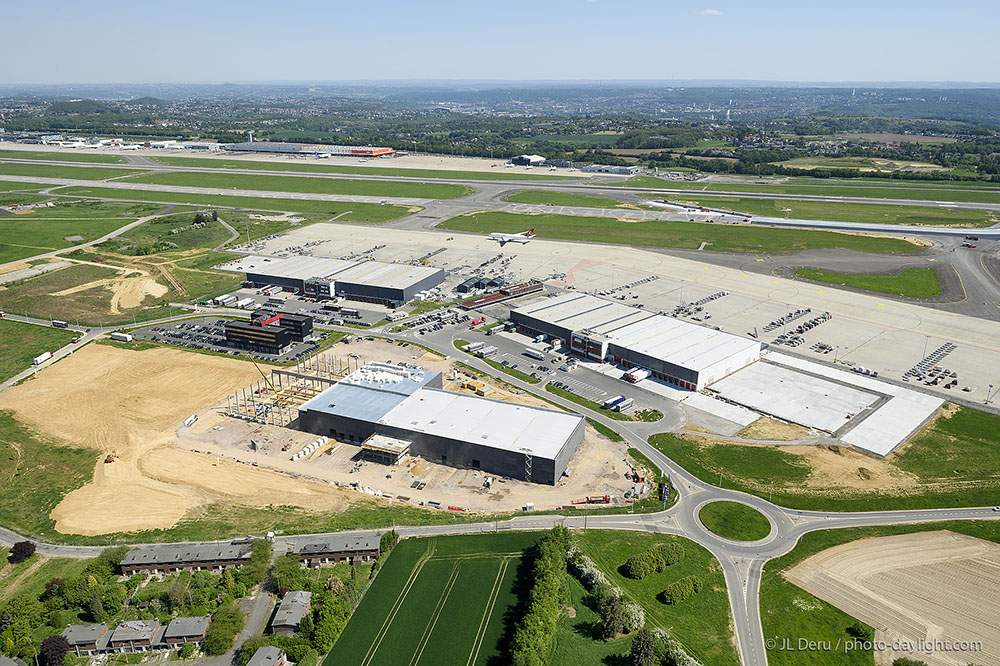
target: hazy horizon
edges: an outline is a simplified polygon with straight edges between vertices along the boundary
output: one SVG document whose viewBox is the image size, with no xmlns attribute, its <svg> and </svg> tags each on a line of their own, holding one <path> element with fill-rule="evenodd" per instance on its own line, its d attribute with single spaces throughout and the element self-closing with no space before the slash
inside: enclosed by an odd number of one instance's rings
<svg viewBox="0 0 1000 666">
<path fill-rule="evenodd" d="M 277 6 L 267 2 L 226 0 L 210 3 L 176 0 L 165 13 L 154 5 L 116 0 L 82 4 L 59 0 L 14 4 L 4 14 L 9 29 L 0 47 L 0 57 L 14 65 L 1 75 L 4 85 L 93 85 L 177 83 L 474 81 L 527 82 L 617 81 L 680 82 L 769 82 L 773 84 L 862 85 L 996 85 L 993 27 L 1000 23 L 1000 4 L 958 0 L 945 6 L 925 0 L 845 1 L 836 6 L 770 1 L 709 0 L 664 2 L 649 0 L 512 0 L 471 4 L 449 0 L 420 3 L 384 0 L 360 4 L 296 0 Z"/>
</svg>

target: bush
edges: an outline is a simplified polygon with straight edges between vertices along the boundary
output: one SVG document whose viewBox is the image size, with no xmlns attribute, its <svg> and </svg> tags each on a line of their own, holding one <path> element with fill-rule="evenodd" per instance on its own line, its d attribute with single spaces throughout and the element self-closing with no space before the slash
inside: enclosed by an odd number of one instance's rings
<svg viewBox="0 0 1000 666">
<path fill-rule="evenodd" d="M 36 550 L 36 546 L 33 542 L 25 540 L 15 543 L 11 549 L 7 559 L 12 563 L 16 564 L 26 560 L 34 554 Z"/>
<path fill-rule="evenodd" d="M 702 582 L 700 578 L 696 576 L 688 576 L 678 580 L 666 588 L 662 594 L 662 602 L 669 605 L 674 605 L 686 600 L 700 592 L 702 586 Z"/>
<path fill-rule="evenodd" d="M 204 641 L 204 651 L 210 655 L 222 655 L 232 647 L 236 637 L 243 628 L 245 621 L 245 616 L 235 605 L 230 603 L 219 607 L 212 615 L 212 619 Z"/>
<path fill-rule="evenodd" d="M 535 556 L 532 569 L 534 584 L 529 592 L 524 614 L 515 625 L 511 643 L 511 660 L 514 666 L 542 666 L 547 663 L 561 608 L 561 596 L 566 582 L 567 566 L 567 554 L 571 546 L 569 531 L 562 527 L 554 527 L 541 537 L 535 547 Z"/>
<path fill-rule="evenodd" d="M 682 559 L 684 555 L 683 548 L 677 543 L 668 543 L 655 546 L 646 551 L 634 555 L 627 559 L 623 566 L 623 572 L 627 577 L 639 580 L 655 573 L 659 573 Z"/>
<path fill-rule="evenodd" d="M 178 655 L 181 659 L 185 660 L 193 658 L 197 652 L 197 643 L 186 643 L 178 650 Z"/>
<path fill-rule="evenodd" d="M 851 625 L 847 627 L 846 632 L 849 635 L 854 638 L 863 641 L 870 641 L 874 639 L 874 631 L 872 628 L 858 620 L 855 620 Z"/>
</svg>

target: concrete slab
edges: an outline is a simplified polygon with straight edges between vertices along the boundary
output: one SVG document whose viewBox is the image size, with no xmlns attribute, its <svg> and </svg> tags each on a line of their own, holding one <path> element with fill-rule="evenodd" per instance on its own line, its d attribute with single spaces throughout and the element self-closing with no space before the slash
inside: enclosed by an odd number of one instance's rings
<svg viewBox="0 0 1000 666">
<path fill-rule="evenodd" d="M 684 405 L 696 408 L 745 427 L 749 425 L 760 418 L 761 414 L 738 405 L 734 405 L 701 393 L 691 393 L 682 401 Z"/>
<path fill-rule="evenodd" d="M 803 373 L 789 368 L 765 362 L 757 362 L 714 384 L 711 388 L 718 391 L 726 399 L 780 419 L 832 433 L 845 426 L 852 417 L 878 401 L 880 396 L 874 393 L 857 389 Z"/>
</svg>

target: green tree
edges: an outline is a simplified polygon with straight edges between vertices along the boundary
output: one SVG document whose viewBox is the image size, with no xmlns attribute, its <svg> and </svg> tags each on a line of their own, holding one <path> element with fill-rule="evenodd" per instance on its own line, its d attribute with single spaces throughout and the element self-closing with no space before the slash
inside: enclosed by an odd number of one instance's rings
<svg viewBox="0 0 1000 666">
<path fill-rule="evenodd" d="M 105 617 L 105 612 L 103 603 L 99 594 L 95 590 L 92 594 L 88 603 L 88 611 L 93 621 L 99 623 L 104 621 Z"/>
<path fill-rule="evenodd" d="M 308 637 L 312 634 L 314 627 L 314 623 L 311 614 L 306 614 L 301 621 L 299 629 L 299 633 L 303 636 Z"/>
<path fill-rule="evenodd" d="M 625 624 L 625 617 L 624 606 L 620 597 L 616 595 L 610 595 L 601 606 L 601 615 L 603 620 L 602 631 L 603 639 L 610 640 L 624 632 Z"/>
<path fill-rule="evenodd" d="M 653 666 L 656 656 L 655 642 L 654 637 L 651 631 L 644 626 L 638 631 L 633 640 L 629 657 L 629 666 Z"/>
<path fill-rule="evenodd" d="M 224 571 L 222 575 L 222 584 L 225 589 L 231 591 L 236 585 L 232 570 L 227 568 Z"/>
<path fill-rule="evenodd" d="M 186 660 L 194 657 L 197 651 L 197 644 L 192 642 L 193 643 L 186 643 L 178 650 L 178 655 L 181 659 Z"/>
</svg>

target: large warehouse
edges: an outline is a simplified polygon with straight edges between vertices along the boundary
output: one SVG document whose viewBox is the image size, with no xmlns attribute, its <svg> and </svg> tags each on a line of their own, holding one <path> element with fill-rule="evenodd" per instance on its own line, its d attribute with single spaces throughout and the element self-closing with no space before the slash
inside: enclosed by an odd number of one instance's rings
<svg viewBox="0 0 1000 666">
<path fill-rule="evenodd" d="M 563 295 L 539 301 L 511 311 L 511 320 L 522 330 L 531 334 L 541 334 L 564 340 L 573 352 L 595 361 L 611 361 L 626 366 L 648 369 L 653 377 L 695 392 L 759 359 L 761 346 L 759 342 L 629 306 L 589 295 L 568 293 Z"/>
<path fill-rule="evenodd" d="M 582 416 L 442 390 L 442 374 L 381 363 L 369 363 L 301 406 L 299 410 L 299 427 L 308 432 L 359 444 L 366 452 L 369 447 L 382 460 L 391 454 L 388 463 L 407 455 L 415 455 L 454 466 L 475 468 L 499 475 L 552 485 L 560 478 L 583 439 L 585 422 Z"/>
<path fill-rule="evenodd" d="M 237 152 L 247 152 L 310 155 L 323 155 L 357 157 L 374 157 L 391 156 L 395 153 L 394 149 L 387 147 L 359 146 L 343 146 L 335 145 L 261 141 L 227 144 L 223 147 L 227 150 Z"/>
<path fill-rule="evenodd" d="M 359 261 L 307 256 L 297 256 L 285 258 L 249 255 L 219 267 L 226 270 L 246 273 L 246 280 L 257 286 L 278 285 L 294 292 L 317 298 L 343 297 L 352 300 L 381 304 L 396 307 L 413 300 L 417 293 L 439 285 L 446 279 L 446 271 L 437 268 L 371 261 Z"/>
</svg>

